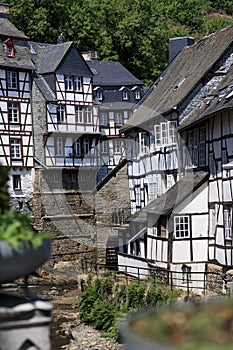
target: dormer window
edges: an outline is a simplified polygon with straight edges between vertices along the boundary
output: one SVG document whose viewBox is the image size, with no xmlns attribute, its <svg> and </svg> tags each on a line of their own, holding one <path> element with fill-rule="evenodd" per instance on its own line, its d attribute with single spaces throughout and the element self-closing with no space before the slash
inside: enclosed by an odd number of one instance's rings
<svg viewBox="0 0 233 350">
<path fill-rule="evenodd" d="M 6 48 L 6 56 L 9 57 L 15 57 L 15 53 L 14 44 L 13 40 L 9 39 L 6 42 L 5 40 Z"/>
<path fill-rule="evenodd" d="M 123 100 L 129 100 L 129 93 L 127 89 L 124 89 L 122 93 L 123 95 L 122 94 Z"/>
<path fill-rule="evenodd" d="M 95 94 L 95 98 L 99 100 L 99 101 L 103 101 L 103 91 L 100 87 L 96 87 L 95 89 L 94 87 Z"/>
<path fill-rule="evenodd" d="M 141 92 L 140 88 L 137 87 L 139 86 L 135 86 L 130 90 L 134 91 L 134 99 L 136 100 L 140 100 L 141 98 Z"/>
</svg>

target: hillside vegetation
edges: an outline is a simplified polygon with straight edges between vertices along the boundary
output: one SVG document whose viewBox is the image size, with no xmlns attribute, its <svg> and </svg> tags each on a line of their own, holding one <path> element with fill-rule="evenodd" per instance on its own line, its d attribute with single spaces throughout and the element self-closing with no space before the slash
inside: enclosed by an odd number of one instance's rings
<svg viewBox="0 0 233 350">
<path fill-rule="evenodd" d="M 232 0 L 151 0 L 56 0 L 9 0 L 11 7 L 11 21 L 28 36 L 31 40 L 52 43 L 56 43 L 59 34 L 63 33 L 67 41 L 75 41 L 80 51 L 97 50 L 101 60 L 118 60 L 147 85 L 153 83 L 166 66 L 168 62 L 168 42 L 170 37 L 191 35 L 196 39 L 221 29 L 233 23 L 233 4 Z"/>
</svg>

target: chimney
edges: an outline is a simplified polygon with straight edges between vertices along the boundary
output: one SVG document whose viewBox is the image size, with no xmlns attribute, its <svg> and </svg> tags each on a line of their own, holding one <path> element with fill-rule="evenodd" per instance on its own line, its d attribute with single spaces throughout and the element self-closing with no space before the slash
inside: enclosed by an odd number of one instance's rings
<svg viewBox="0 0 233 350">
<path fill-rule="evenodd" d="M 83 58 L 87 61 L 88 60 L 97 60 L 98 58 L 98 52 L 94 50 L 91 50 L 87 52 L 83 52 L 82 54 Z"/>
<path fill-rule="evenodd" d="M 9 4 L 1 3 L 0 4 L 0 18 L 5 18 L 9 19 L 10 15 L 10 6 Z"/>
<path fill-rule="evenodd" d="M 65 43 L 66 41 L 65 37 L 62 32 L 58 37 L 57 42 L 57 44 Z"/>
<path fill-rule="evenodd" d="M 170 38 L 169 41 L 169 63 L 182 51 L 184 47 L 190 46 L 194 44 L 194 39 L 193 37 L 185 36 L 184 37 Z"/>
</svg>

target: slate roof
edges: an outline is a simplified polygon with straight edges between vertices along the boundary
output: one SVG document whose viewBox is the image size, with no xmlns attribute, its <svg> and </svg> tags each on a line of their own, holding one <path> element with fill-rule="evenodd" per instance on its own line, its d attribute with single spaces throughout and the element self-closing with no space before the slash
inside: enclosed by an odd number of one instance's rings
<svg viewBox="0 0 233 350">
<path fill-rule="evenodd" d="M 15 45 L 15 56 L 14 58 L 6 56 L 6 49 L 5 44 L 1 43 L 0 44 L 0 65 L 14 68 L 27 69 L 33 69 L 33 64 L 31 61 L 29 52 L 27 47 L 19 45 Z"/>
<path fill-rule="evenodd" d="M 93 73 L 93 82 L 94 86 L 100 85 L 101 86 L 121 86 L 125 85 L 130 86 L 139 85 L 143 86 L 143 82 L 138 79 L 130 72 L 123 66 L 118 62 L 107 62 L 95 60 L 86 61 Z"/>
<path fill-rule="evenodd" d="M 63 58 L 72 44 L 72 42 L 67 42 L 59 44 L 47 44 L 34 42 L 30 42 L 30 44 L 35 52 L 37 54 L 32 54 L 31 56 L 33 61 L 35 62 L 35 66 L 38 74 L 44 74 L 54 72 L 57 68 Z"/>
<path fill-rule="evenodd" d="M 209 174 L 204 171 L 199 171 L 193 172 L 188 173 L 167 191 L 167 192 L 150 203 L 138 212 L 131 216 L 128 221 L 139 222 L 144 223 L 147 219 L 147 213 L 151 213 L 159 215 L 165 215 L 169 214 L 172 210 L 186 198 L 194 193 L 204 182 L 208 180 Z"/>
<path fill-rule="evenodd" d="M 211 69 L 213 65 L 217 62 L 232 43 L 233 39 L 233 24 L 232 26 L 225 28 L 218 32 L 205 37 L 193 45 L 184 48 L 171 65 L 162 79 L 156 86 L 144 103 L 142 105 L 144 108 L 142 114 L 140 107 L 129 120 L 127 124 L 121 128 L 121 133 L 135 126 L 141 125 L 152 120 L 156 115 L 160 114 L 165 115 L 178 107 Z"/>
<path fill-rule="evenodd" d="M 225 110 L 233 109 L 233 65 L 227 73 L 220 83 L 215 85 L 208 95 L 207 94 L 202 102 L 201 106 L 197 107 L 193 111 L 188 117 L 181 121 L 178 130 L 182 130 L 186 128 L 194 125 L 202 121 L 216 113 Z M 206 104 L 204 100 L 210 101 Z"/>
<path fill-rule="evenodd" d="M 10 37 L 13 39 L 28 40 L 30 39 L 23 33 L 24 32 L 18 30 L 7 18 L 0 18 L 0 37 L 6 38 L 6 39 Z"/>
</svg>

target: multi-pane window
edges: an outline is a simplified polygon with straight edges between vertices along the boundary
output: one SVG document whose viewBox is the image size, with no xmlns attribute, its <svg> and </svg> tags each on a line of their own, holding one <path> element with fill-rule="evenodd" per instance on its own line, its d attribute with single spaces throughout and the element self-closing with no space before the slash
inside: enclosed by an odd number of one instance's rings
<svg viewBox="0 0 233 350">
<path fill-rule="evenodd" d="M 115 124 L 118 125 L 122 125 L 122 113 L 115 113 L 114 116 L 115 120 Z"/>
<path fill-rule="evenodd" d="M 187 238 L 190 236 L 190 231 L 189 216 L 175 216 L 174 219 L 174 230 L 175 238 L 180 238 L 178 239 Z"/>
<path fill-rule="evenodd" d="M 12 177 L 13 189 L 16 190 L 21 190 L 21 179 L 20 175 L 13 175 Z"/>
<path fill-rule="evenodd" d="M 98 89 L 96 92 L 96 98 L 100 101 L 104 100 L 103 99 L 103 93 L 102 89 Z"/>
<path fill-rule="evenodd" d="M 75 109 L 75 115 L 76 123 L 83 123 L 83 108 L 80 106 L 76 106 Z"/>
<path fill-rule="evenodd" d="M 100 125 L 108 125 L 108 114 L 106 112 L 102 112 L 101 114 L 100 112 Z"/>
<path fill-rule="evenodd" d="M 193 166 L 204 166 L 206 163 L 206 132 L 205 127 L 200 127 L 202 128 L 197 128 L 193 130 L 189 131 L 188 138 L 188 149 L 191 162 Z"/>
<path fill-rule="evenodd" d="M 150 142 L 149 136 L 147 132 L 143 132 L 139 133 L 139 138 L 140 148 L 140 152 L 143 153 L 147 152 L 149 145 L 149 140 Z"/>
<path fill-rule="evenodd" d="M 61 137 L 57 137 L 56 144 L 56 155 L 59 156 L 63 156 L 63 138 Z"/>
<path fill-rule="evenodd" d="M 134 96 L 135 100 L 139 100 L 141 98 L 141 94 L 139 89 L 136 89 L 134 93 Z"/>
<path fill-rule="evenodd" d="M 77 91 L 82 91 L 82 78 L 80 77 L 74 77 L 74 90 Z"/>
<path fill-rule="evenodd" d="M 73 84 L 72 77 L 70 76 L 65 76 L 65 88 L 68 92 L 69 91 L 73 89 Z"/>
<path fill-rule="evenodd" d="M 158 125 L 155 125 L 155 145 L 161 146 L 166 145 L 171 145 L 176 143 L 176 127 L 177 123 L 174 121 L 170 121 L 166 122 L 162 122 Z"/>
<path fill-rule="evenodd" d="M 18 80 L 17 73 L 14 71 L 8 71 L 6 72 L 7 76 L 7 85 L 8 89 L 17 89 L 18 85 Z"/>
<path fill-rule="evenodd" d="M 84 112 L 84 118 L 85 124 L 91 124 L 92 122 L 92 108 L 90 107 L 85 107 Z"/>
<path fill-rule="evenodd" d="M 82 91 L 82 79 L 83 78 L 74 76 L 66 75 L 65 78 L 65 87 L 66 91 Z"/>
<path fill-rule="evenodd" d="M 8 118 L 10 123 L 18 123 L 19 121 L 19 104 L 17 103 L 8 103 Z"/>
<path fill-rule="evenodd" d="M 121 140 L 114 140 L 114 144 L 113 142 L 114 146 L 114 153 L 117 154 L 121 153 Z"/>
<path fill-rule="evenodd" d="M 57 123 L 63 123 L 65 119 L 65 111 L 64 106 L 60 105 L 61 106 L 57 106 Z"/>
<path fill-rule="evenodd" d="M 225 205 L 223 211 L 224 209 L 224 226 L 225 238 L 228 239 L 232 239 L 232 206 L 228 205 Z"/>
<path fill-rule="evenodd" d="M 74 153 L 76 156 L 81 156 L 81 140 L 79 139 L 77 139 L 74 143 L 73 147 Z"/>
<path fill-rule="evenodd" d="M 19 139 L 11 139 L 10 142 L 10 154 L 12 159 L 21 159 L 21 140 Z"/>
<path fill-rule="evenodd" d="M 100 152 L 103 154 L 108 154 L 109 149 L 108 145 L 108 141 L 102 141 L 100 144 Z"/>
<path fill-rule="evenodd" d="M 125 88 L 122 92 L 122 96 L 123 100 L 129 100 L 129 91 L 126 89 Z"/>
<path fill-rule="evenodd" d="M 90 142 L 89 138 L 84 138 L 83 143 L 83 147 L 84 155 L 87 155 L 89 153 L 90 149 Z"/>
</svg>

